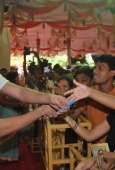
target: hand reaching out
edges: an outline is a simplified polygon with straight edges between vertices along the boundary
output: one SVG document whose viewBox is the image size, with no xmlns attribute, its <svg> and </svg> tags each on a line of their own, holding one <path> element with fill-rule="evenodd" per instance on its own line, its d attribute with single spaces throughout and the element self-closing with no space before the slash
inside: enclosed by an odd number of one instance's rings
<svg viewBox="0 0 115 170">
<path fill-rule="evenodd" d="M 44 118 L 44 119 L 48 119 L 54 117 L 56 117 L 60 115 L 64 115 L 62 114 L 68 111 L 68 108 L 63 111 L 61 111 L 57 113 L 57 110 L 56 110 L 49 105 L 43 105 L 40 107 L 36 108 L 40 113 L 41 115 L 39 119 Z"/>
<path fill-rule="evenodd" d="M 57 111 L 62 108 L 66 103 L 67 105 L 67 101 L 68 102 L 66 98 L 58 95 L 52 95 L 54 94 L 50 95 L 50 103 L 49 101 L 50 106 L 57 110 Z"/>
<path fill-rule="evenodd" d="M 74 100 L 78 101 L 78 100 L 88 97 L 90 95 L 90 91 L 88 87 L 79 83 L 74 80 L 73 81 L 73 82 L 77 87 L 73 89 L 68 91 L 69 92 L 65 92 L 64 95 L 65 95 L 71 94 L 70 98 L 69 96 L 68 99 L 69 101 Z"/>
</svg>

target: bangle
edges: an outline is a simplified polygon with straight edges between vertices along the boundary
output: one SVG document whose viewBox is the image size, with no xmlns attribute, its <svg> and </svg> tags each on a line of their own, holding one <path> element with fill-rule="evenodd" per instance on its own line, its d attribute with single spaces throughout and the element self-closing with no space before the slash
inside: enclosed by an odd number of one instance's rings
<svg viewBox="0 0 115 170">
<path fill-rule="evenodd" d="M 73 125 L 73 130 L 74 130 L 78 127 L 78 123 L 75 123 L 74 127 Z"/>
<path fill-rule="evenodd" d="M 42 110 L 43 109 L 39 108 L 38 109 L 40 113 L 41 117 L 43 117 Z"/>
</svg>

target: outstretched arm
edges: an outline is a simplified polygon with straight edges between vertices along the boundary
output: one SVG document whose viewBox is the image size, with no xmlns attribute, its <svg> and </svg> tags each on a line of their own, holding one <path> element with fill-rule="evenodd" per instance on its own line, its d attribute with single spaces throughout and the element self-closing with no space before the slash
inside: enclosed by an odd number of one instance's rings
<svg viewBox="0 0 115 170">
<path fill-rule="evenodd" d="M 63 107 L 63 105 L 67 104 L 67 99 L 64 97 L 58 95 L 54 95 L 49 93 L 44 93 L 32 90 L 28 88 L 23 88 L 25 87 L 18 86 L 9 82 L 7 82 L 3 87 L 1 90 L 2 93 L 3 91 L 3 93 L 13 97 L 20 100 L 20 101 L 30 103 L 48 104 L 49 104 L 53 107 L 58 110 L 59 109 Z"/>
<path fill-rule="evenodd" d="M 89 97 L 95 100 L 104 105 L 113 109 L 115 109 L 115 96 L 109 95 L 98 91 L 88 87 L 79 83 L 74 80 L 73 81 L 74 83 L 77 87 L 65 93 L 65 95 L 70 94 L 72 95 L 68 98 L 69 101 L 75 99 L 76 101 L 84 98 Z"/>
<path fill-rule="evenodd" d="M 0 119 L 0 137 L 5 135 L 16 131 L 21 129 L 25 127 L 36 120 L 44 116 L 52 117 L 56 115 L 54 114 L 56 114 L 54 109 L 52 109 L 49 105 L 45 105 L 40 107 L 39 107 L 32 111 L 23 115 L 13 117 L 2 119 Z"/>
<path fill-rule="evenodd" d="M 63 118 L 74 131 L 85 140 L 88 142 L 91 142 L 97 139 L 105 134 L 110 130 L 110 126 L 107 121 L 108 120 L 105 120 L 101 123 L 95 127 L 91 130 L 89 130 L 79 125 L 78 123 L 68 116 L 67 116 Z"/>
</svg>

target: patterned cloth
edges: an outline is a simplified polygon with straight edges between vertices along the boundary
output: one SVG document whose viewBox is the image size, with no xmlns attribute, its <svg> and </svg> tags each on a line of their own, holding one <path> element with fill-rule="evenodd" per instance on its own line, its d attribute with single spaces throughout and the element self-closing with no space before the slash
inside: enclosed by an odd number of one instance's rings
<svg viewBox="0 0 115 170">
<path fill-rule="evenodd" d="M 6 135 L 2 137 L 0 137 L 0 160 L 4 160 L 11 161 L 18 160 L 19 156 L 19 141 L 20 137 L 19 132 L 15 133 L 17 132 Z M 13 110 L 13 109 L 1 106 L 0 107 L 0 118 L 6 118 L 10 117 L 17 116 L 20 114 L 18 112 Z"/>
</svg>

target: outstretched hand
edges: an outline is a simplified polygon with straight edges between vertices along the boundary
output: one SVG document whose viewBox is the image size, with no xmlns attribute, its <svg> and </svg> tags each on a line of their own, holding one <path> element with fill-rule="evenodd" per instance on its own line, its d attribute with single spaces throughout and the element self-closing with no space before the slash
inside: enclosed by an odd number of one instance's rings
<svg viewBox="0 0 115 170">
<path fill-rule="evenodd" d="M 74 100 L 78 101 L 78 100 L 88 97 L 90 93 L 90 91 L 88 87 L 79 83 L 74 80 L 73 81 L 73 82 L 77 87 L 73 89 L 68 91 L 69 92 L 65 92 L 64 95 L 72 94 L 70 96 L 69 98 L 68 96 L 68 99 L 69 101 Z"/>
<path fill-rule="evenodd" d="M 60 109 L 65 105 L 67 104 L 68 100 L 64 97 L 57 95 L 50 95 L 50 103 L 49 103 L 51 107 L 52 107 L 58 111 Z"/>
</svg>

